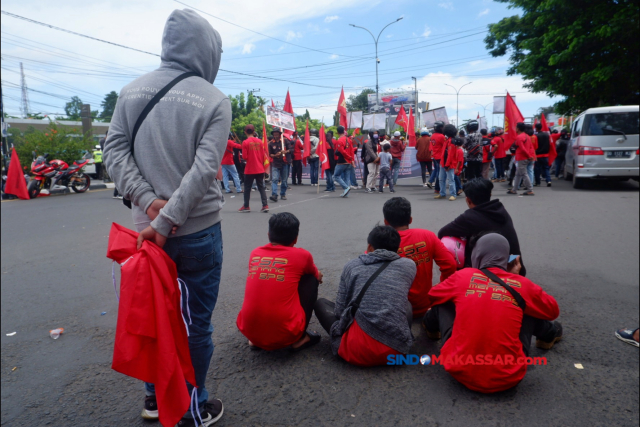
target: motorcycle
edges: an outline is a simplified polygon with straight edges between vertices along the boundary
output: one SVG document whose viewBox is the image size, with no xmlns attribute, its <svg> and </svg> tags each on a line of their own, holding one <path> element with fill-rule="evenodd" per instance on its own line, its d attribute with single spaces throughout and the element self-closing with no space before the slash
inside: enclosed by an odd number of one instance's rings
<svg viewBox="0 0 640 427">
<path fill-rule="evenodd" d="M 90 188 L 90 177 L 84 173 L 83 169 L 89 162 L 91 156 L 88 152 L 82 159 L 74 161 L 74 165 L 70 166 L 64 161 L 55 159 L 48 162 L 49 153 L 36 157 L 35 151 L 33 153 L 34 159 L 31 166 L 31 171 L 34 176 L 29 183 L 27 187 L 28 193 L 30 198 L 36 198 L 44 190 L 52 191 L 56 187 L 70 188 L 77 193 L 84 193 Z"/>
</svg>

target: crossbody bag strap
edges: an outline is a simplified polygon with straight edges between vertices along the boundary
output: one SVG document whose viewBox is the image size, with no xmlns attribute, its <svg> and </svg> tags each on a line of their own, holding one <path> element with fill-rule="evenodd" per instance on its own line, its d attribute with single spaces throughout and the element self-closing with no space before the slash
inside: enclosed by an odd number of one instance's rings
<svg viewBox="0 0 640 427">
<path fill-rule="evenodd" d="M 131 145 L 131 152 L 133 157 L 136 136 L 141 125 L 147 116 L 154 107 L 176 84 L 185 79 L 191 77 L 198 76 L 198 74 L 194 72 L 188 72 L 182 74 L 175 78 L 160 90 L 149 102 L 145 107 L 138 118 L 134 126 L 132 134 Z"/>
<path fill-rule="evenodd" d="M 368 280 L 363 287 L 354 301 L 349 305 L 353 318 L 355 318 L 355 315 L 365 294 L 367 290 L 375 279 L 388 267 L 391 261 L 385 261 L 379 268 Z"/>
<path fill-rule="evenodd" d="M 518 304 L 518 305 L 524 312 L 526 308 L 526 302 L 520 293 L 519 293 L 509 285 L 507 284 L 501 279 L 496 275 L 487 269 L 480 270 L 491 280 L 498 284 L 502 286 L 511 294 Z"/>
</svg>

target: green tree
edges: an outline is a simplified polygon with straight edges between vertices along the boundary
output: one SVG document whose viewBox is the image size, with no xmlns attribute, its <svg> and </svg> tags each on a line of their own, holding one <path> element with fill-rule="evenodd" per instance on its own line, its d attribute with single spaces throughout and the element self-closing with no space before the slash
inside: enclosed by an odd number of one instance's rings
<svg viewBox="0 0 640 427">
<path fill-rule="evenodd" d="M 347 111 L 368 111 L 368 94 L 376 93 L 374 89 L 366 88 L 361 91 L 358 95 L 350 95 L 347 100 Z"/>
<path fill-rule="evenodd" d="M 118 98 L 118 93 L 114 91 L 109 92 L 111 93 L 106 94 L 104 99 L 101 103 L 102 111 L 99 116 L 100 119 L 106 122 L 110 122 L 113 115 Z"/>
<path fill-rule="evenodd" d="M 593 0 L 579 4 L 570 0 L 495 0 L 504 3 L 508 3 L 510 8 L 521 8 L 521 14 L 505 18 L 489 27 L 489 34 L 485 39 L 486 46 L 494 57 L 510 54 L 511 67 L 507 71 L 508 75 L 520 74 L 529 82 L 524 85 L 535 93 L 544 92 L 551 96 L 557 95 L 565 98 L 555 105 L 555 110 L 562 115 L 597 106 L 627 104 L 637 104 L 640 90 L 637 73 L 629 71 L 640 68 L 640 30 L 639 21 L 640 9 L 637 1 L 623 0 Z"/>
<path fill-rule="evenodd" d="M 78 96 L 73 96 L 70 102 L 67 102 L 64 108 L 65 112 L 67 116 L 64 120 L 72 120 L 77 121 L 81 119 L 81 114 L 83 102 Z"/>
</svg>

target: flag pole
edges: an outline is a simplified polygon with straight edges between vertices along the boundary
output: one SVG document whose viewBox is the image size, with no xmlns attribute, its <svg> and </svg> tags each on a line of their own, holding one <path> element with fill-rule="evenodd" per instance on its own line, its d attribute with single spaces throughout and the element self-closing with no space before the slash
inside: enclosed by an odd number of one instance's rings
<svg viewBox="0 0 640 427">
<path fill-rule="evenodd" d="M 319 158 L 318 167 L 318 173 L 317 178 L 318 176 L 317 191 L 317 195 L 319 195 L 319 187 L 320 177 L 322 165 L 322 159 Z M 324 124 L 324 117 L 322 117 L 322 119 L 321 123 Z M 316 145 L 316 156 L 317 154 L 317 149 L 318 147 Z M 322 126 L 321 125 L 320 130 L 322 130 Z M 319 138 L 319 142 L 318 145 L 321 141 Z"/>
</svg>

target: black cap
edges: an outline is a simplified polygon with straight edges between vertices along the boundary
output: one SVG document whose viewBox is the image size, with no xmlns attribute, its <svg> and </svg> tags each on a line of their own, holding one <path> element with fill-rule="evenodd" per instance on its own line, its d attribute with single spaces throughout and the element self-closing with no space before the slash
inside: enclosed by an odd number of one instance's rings
<svg viewBox="0 0 640 427">
<path fill-rule="evenodd" d="M 273 128 L 272 132 L 271 130 L 271 135 L 272 135 L 277 132 L 281 134 L 282 134 L 282 133 L 281 129 L 276 127 L 277 128 Z"/>
</svg>

